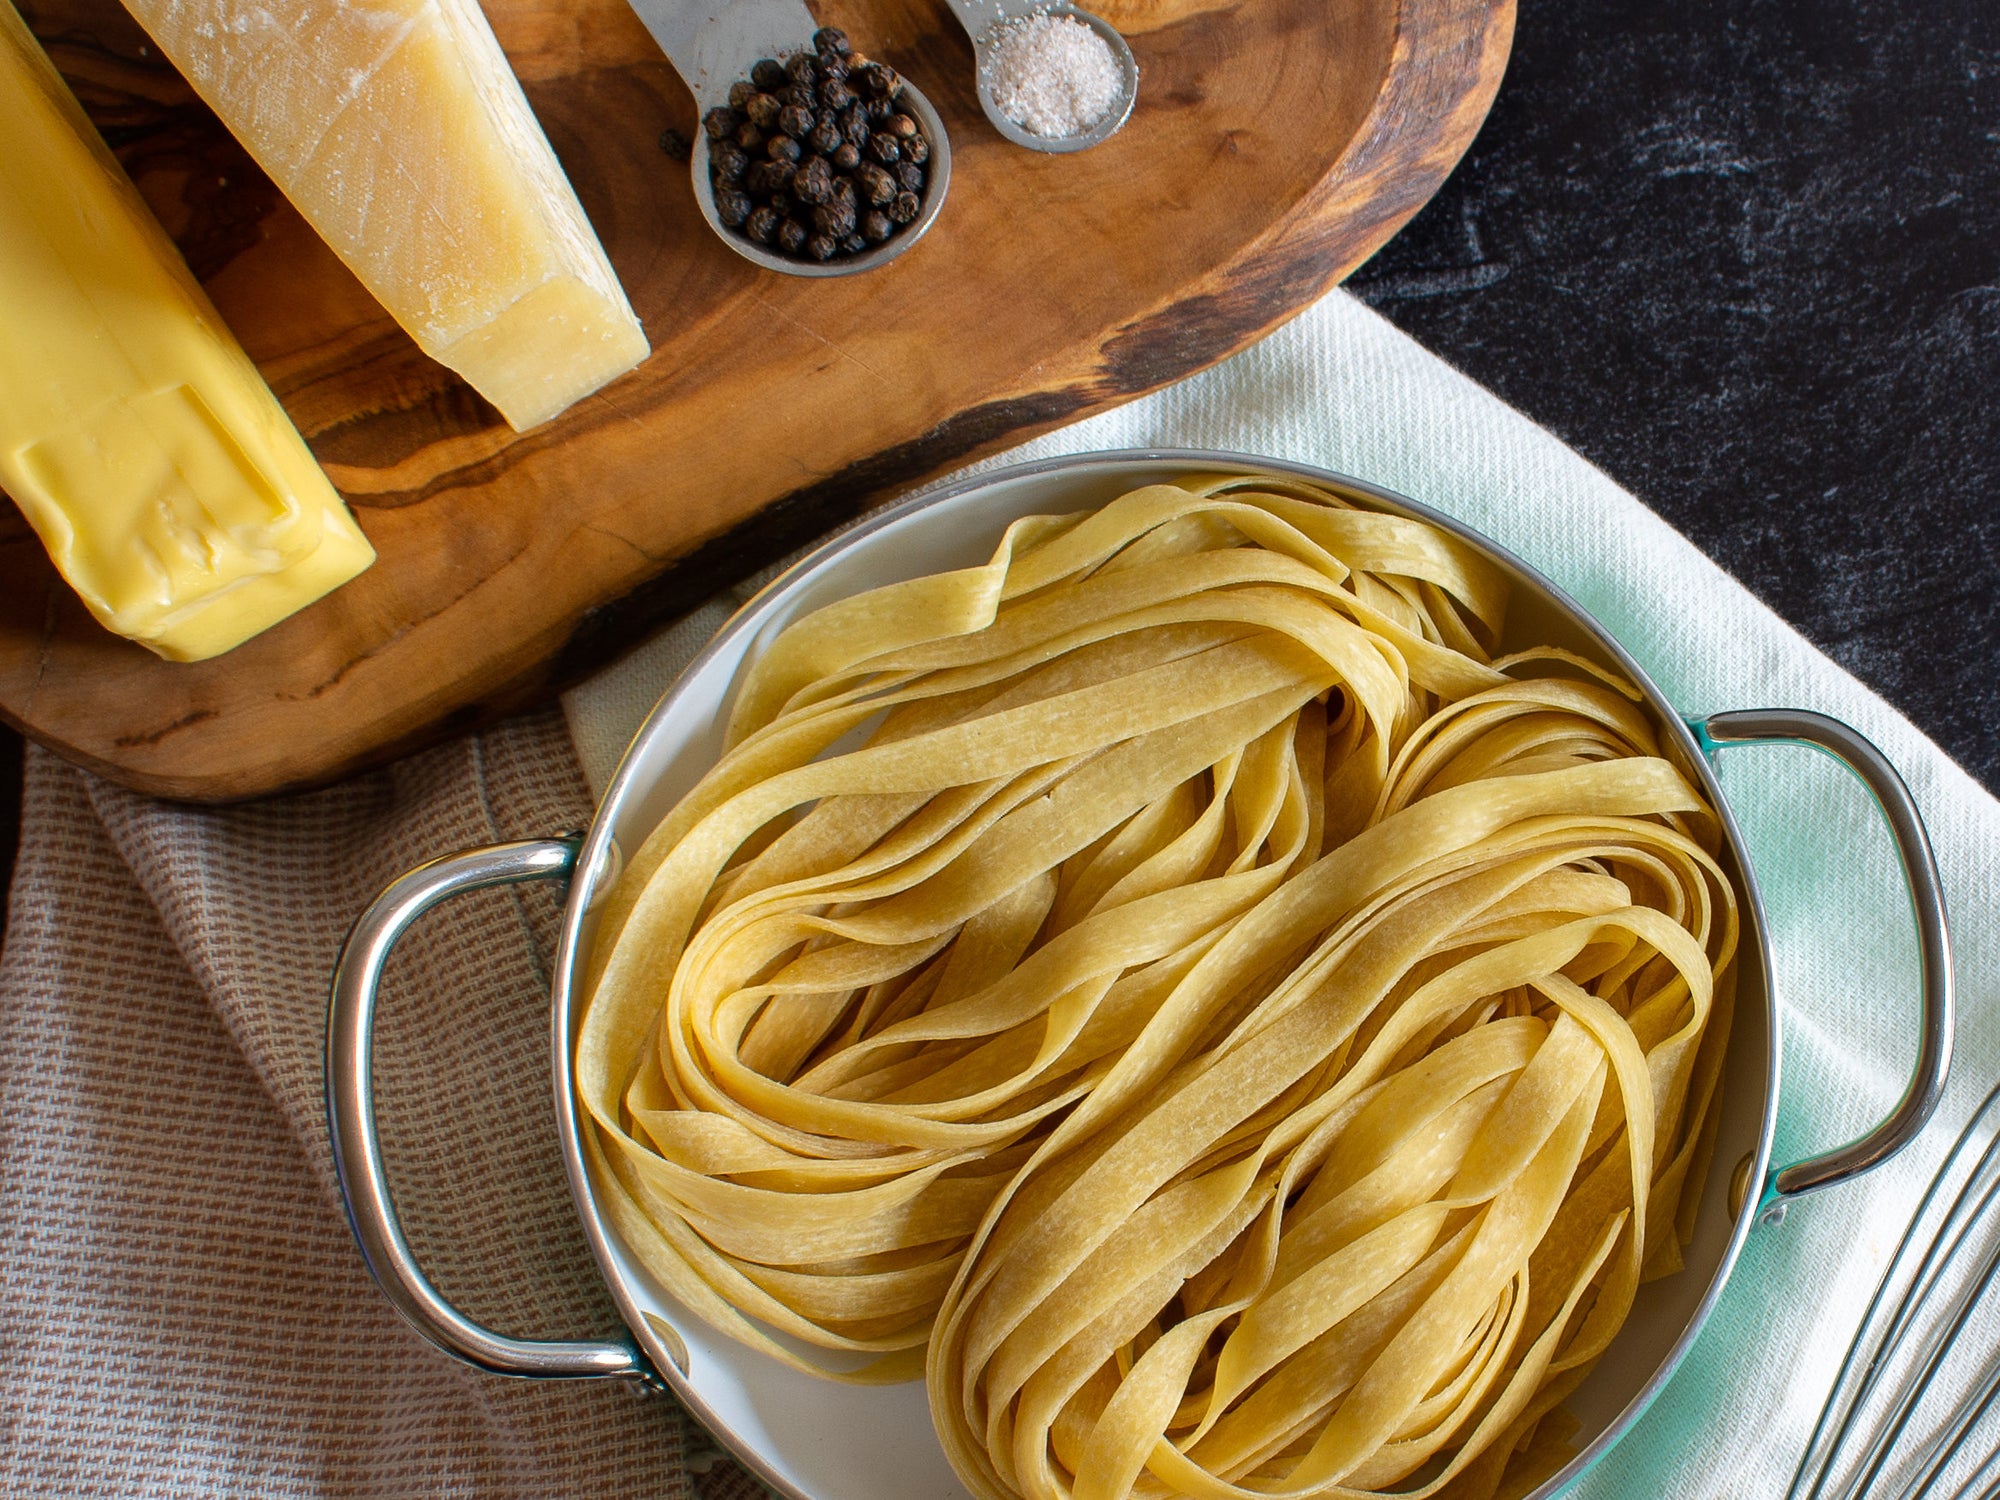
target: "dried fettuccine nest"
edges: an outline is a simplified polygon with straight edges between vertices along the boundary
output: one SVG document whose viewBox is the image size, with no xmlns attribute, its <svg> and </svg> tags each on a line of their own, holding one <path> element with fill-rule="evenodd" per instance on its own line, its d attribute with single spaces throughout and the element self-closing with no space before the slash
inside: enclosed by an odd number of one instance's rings
<svg viewBox="0 0 2000 1500">
<path fill-rule="evenodd" d="M 575 1063 L 601 1201 L 629 1246 L 682 1301 L 723 1331 L 792 1365 L 869 1381 L 928 1374 L 934 1420 L 954 1466 L 978 1495 L 1064 1497 L 1491 1493 L 1545 1458 L 1552 1410 L 1607 1344 L 1644 1277 L 1675 1268 L 1699 1190 L 1726 1027 L 1736 902 L 1714 859 L 1714 817 L 1661 753 L 1636 691 L 1557 650 L 1495 660 L 1506 581 L 1455 537 L 1292 479 L 1231 476 L 1137 489 L 1094 513 L 1017 521 L 986 566 L 894 585 L 818 610 L 779 635 L 742 682 L 724 755 L 631 861 L 604 921 Z"/>
</svg>

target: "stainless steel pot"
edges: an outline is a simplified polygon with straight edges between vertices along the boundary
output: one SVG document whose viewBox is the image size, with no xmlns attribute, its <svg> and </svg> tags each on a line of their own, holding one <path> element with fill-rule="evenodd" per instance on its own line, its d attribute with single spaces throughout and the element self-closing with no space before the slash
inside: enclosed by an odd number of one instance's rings
<svg viewBox="0 0 2000 1500">
<path fill-rule="evenodd" d="M 1139 485 L 1198 473 L 1285 472 L 1330 485 L 1361 505 L 1421 519 L 1454 533 L 1491 558 L 1515 583 L 1509 641 L 1559 644 L 1616 667 L 1644 689 L 1671 753 L 1722 814 L 1725 862 L 1745 898 L 1741 980 L 1714 1160 L 1684 1271 L 1645 1288 L 1624 1331 L 1568 1406 L 1581 1422 L 1578 1457 L 1534 1493 L 1550 1497 L 1568 1485 L 1628 1429 L 1666 1382 L 1707 1318 L 1753 1225 L 1777 1223 L 1793 1199 L 1861 1174 L 1895 1155 L 1920 1132 L 1941 1093 L 1951 1049 L 1953 1010 L 1949 939 L 1938 877 L 1918 811 L 1892 765 L 1855 730 L 1816 713 L 1784 709 L 1724 713 L 1685 723 L 1636 662 L 1573 601 L 1532 568 L 1451 518 L 1367 484 L 1306 466 L 1220 453 L 1160 451 L 1090 455 L 1032 463 L 929 490 L 834 538 L 774 582 L 726 626 L 656 707 L 632 742 L 586 834 L 473 849 L 428 863 L 391 884 L 356 923 L 334 977 L 328 1021 L 326 1088 L 332 1145 L 351 1223 L 368 1265 L 394 1306 L 441 1349 L 492 1372 L 530 1377 L 623 1377 L 668 1387 L 766 1483 L 795 1500 L 885 1500 L 962 1494 L 931 1434 L 921 1384 L 872 1390 L 813 1380 L 714 1334 L 644 1275 L 600 1214 L 582 1157 L 570 1068 L 581 974 L 594 932 L 594 908 L 621 868 L 622 851 L 635 848 L 720 752 L 722 709 L 744 659 L 789 620 L 836 598 L 900 578 L 983 561 L 1006 523 L 1025 513 L 1091 508 Z M 536 1342 L 505 1337 L 476 1325 L 445 1302 L 412 1257 L 389 1197 L 372 1109 L 371 1036 L 377 986 L 393 944 L 422 913 L 454 893 L 542 878 L 569 883 L 551 996 L 552 1088 L 560 1139 L 575 1206 L 606 1284 L 631 1335 L 608 1342 Z M 1922 1034 L 1910 1084 L 1890 1116 L 1839 1150 L 1773 1168 L 1769 1160 L 1779 1087 L 1778 1023 L 1767 921 L 1735 822 L 1709 760 L 1727 745 L 1806 743 L 1833 755 L 1864 782 L 1886 814 L 1909 887 L 1922 965 Z"/>
</svg>

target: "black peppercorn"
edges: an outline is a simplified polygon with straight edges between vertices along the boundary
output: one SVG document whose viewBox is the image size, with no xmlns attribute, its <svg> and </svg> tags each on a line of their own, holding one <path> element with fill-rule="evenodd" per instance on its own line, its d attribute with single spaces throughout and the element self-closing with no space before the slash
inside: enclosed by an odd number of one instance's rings
<svg viewBox="0 0 2000 1500">
<path fill-rule="evenodd" d="M 744 224 L 754 208 L 747 193 L 733 189 L 722 189 L 714 194 L 714 203 L 718 218 L 724 225 L 732 228 Z"/>
<path fill-rule="evenodd" d="M 894 232 L 895 226 L 886 214 L 878 210 L 867 213 L 860 220 L 860 233 L 868 243 L 880 243 L 888 239 Z"/>
<path fill-rule="evenodd" d="M 832 183 L 832 198 L 852 204 L 857 201 L 855 186 L 850 176 L 836 175 Z"/>
<path fill-rule="evenodd" d="M 831 80 L 846 80 L 850 70 L 846 55 L 838 52 L 820 51 L 815 58 L 822 83 Z"/>
<path fill-rule="evenodd" d="M 712 174 L 717 180 L 728 183 L 734 183 L 742 180 L 751 162 L 750 156 L 732 141 L 724 140 L 714 144 L 710 151 L 710 163 Z"/>
<path fill-rule="evenodd" d="M 815 208 L 812 222 L 821 233 L 829 235 L 838 240 L 855 231 L 856 225 L 855 209 L 852 202 L 836 199 Z"/>
<path fill-rule="evenodd" d="M 767 206 L 756 208 L 750 213 L 743 226 L 745 234 L 754 241 L 761 244 L 768 244 L 772 242 L 782 218 L 780 214 Z"/>
<path fill-rule="evenodd" d="M 866 250 L 868 242 L 858 232 L 849 235 L 840 242 L 840 249 L 843 253 L 851 255 Z"/>
<path fill-rule="evenodd" d="M 811 87 L 792 84 L 787 84 L 784 88 L 780 89 L 775 96 L 781 107 L 794 107 L 813 112 L 817 104 L 817 91 Z"/>
<path fill-rule="evenodd" d="M 865 110 L 856 104 L 843 113 L 840 120 L 841 130 L 845 137 L 858 148 L 865 148 L 872 131 Z"/>
<path fill-rule="evenodd" d="M 810 234 L 806 226 L 794 218 L 786 218 L 779 226 L 776 232 L 776 242 L 786 253 L 796 255 L 802 250 Z"/>
<path fill-rule="evenodd" d="M 926 137 L 919 133 L 904 140 L 902 144 L 903 154 L 907 160 L 921 166 L 929 161 L 931 149 Z"/>
<path fill-rule="evenodd" d="M 839 252 L 838 240 L 834 237 L 823 233 L 810 237 L 804 244 L 805 253 L 816 261 L 827 261 Z"/>
<path fill-rule="evenodd" d="M 775 127 L 781 110 L 781 105 L 774 95 L 762 92 L 753 92 L 743 107 L 748 118 L 759 127 L 767 130 Z"/>
<path fill-rule="evenodd" d="M 893 169 L 898 185 L 904 190 L 921 194 L 926 183 L 924 168 L 907 158 Z"/>
<path fill-rule="evenodd" d="M 813 49 L 818 52 L 846 53 L 849 49 L 849 40 L 844 30 L 836 27 L 823 27 L 814 32 L 811 41 Z"/>
<path fill-rule="evenodd" d="M 752 164 L 746 171 L 743 182 L 744 189 L 754 196 L 766 197 L 789 190 L 796 169 L 789 163 L 782 161 L 764 161 Z"/>
<path fill-rule="evenodd" d="M 815 124 L 814 115 L 808 110 L 792 105 L 781 109 L 778 118 L 778 128 L 786 135 L 801 141 L 810 134 Z"/>
<path fill-rule="evenodd" d="M 832 115 L 822 115 L 813 127 L 806 139 L 811 149 L 818 154 L 832 156 L 843 144 L 843 139 L 837 122 Z"/>
<path fill-rule="evenodd" d="M 753 123 L 746 121 L 736 128 L 734 135 L 735 142 L 747 152 L 756 153 L 763 149 L 766 137 L 763 131 Z"/>
<path fill-rule="evenodd" d="M 871 206 L 880 207 L 890 202 L 898 192 L 898 183 L 890 172 L 872 163 L 864 163 L 854 169 L 852 176 L 858 193 Z"/>
<path fill-rule="evenodd" d="M 906 191 L 897 195 L 887 209 L 888 216 L 897 224 L 904 225 L 912 223 L 920 212 L 921 204 L 916 194 Z"/>
<path fill-rule="evenodd" d="M 814 58 L 807 53 L 798 53 L 787 59 L 784 65 L 786 73 L 794 84 L 808 88 L 813 87 L 817 81 L 817 70 Z"/>
<path fill-rule="evenodd" d="M 783 66 L 774 59 L 766 58 L 758 61 L 751 70 L 751 81 L 762 91 L 771 92 L 786 86 L 789 80 Z"/>
<path fill-rule="evenodd" d="M 662 131 L 659 140 L 660 150 L 671 159 L 678 161 L 687 161 L 691 154 L 691 143 L 686 135 L 675 129 L 669 128 Z"/>
<path fill-rule="evenodd" d="M 865 101 L 863 106 L 866 117 L 873 124 L 884 122 L 896 112 L 894 100 L 888 98 L 873 98 Z"/>
<path fill-rule="evenodd" d="M 799 216 L 804 212 L 791 192 L 788 185 L 784 188 L 773 192 L 769 200 L 769 205 L 780 219 Z"/>
<path fill-rule="evenodd" d="M 889 99 L 900 90 L 901 80 L 894 70 L 885 64 L 877 62 L 871 62 L 858 70 L 860 92 L 872 99 Z"/>
<path fill-rule="evenodd" d="M 754 85 L 745 79 L 731 85 L 728 94 L 729 106 L 739 111 L 744 110 L 751 95 L 756 91 Z"/>
<path fill-rule="evenodd" d="M 886 166 L 895 165 L 901 158 L 900 144 L 896 137 L 885 132 L 878 132 L 870 137 L 867 147 L 867 154 L 876 161 Z"/>
<path fill-rule="evenodd" d="M 857 96 L 848 85 L 837 77 L 825 81 L 819 86 L 818 97 L 820 106 L 827 111 L 840 112 L 856 102 Z"/>
<path fill-rule="evenodd" d="M 771 137 L 766 144 L 766 155 L 774 161 L 798 162 L 803 152 L 798 142 L 788 135 L 780 134 Z"/>
<path fill-rule="evenodd" d="M 860 151 L 852 142 L 843 141 L 830 155 L 829 160 L 838 171 L 852 172 L 861 161 Z"/>
<path fill-rule="evenodd" d="M 793 184 L 793 192 L 803 202 L 813 204 L 825 203 L 832 196 L 834 179 L 830 165 L 823 157 L 813 157 L 800 168 Z"/>
<path fill-rule="evenodd" d="M 741 121 L 736 111 L 726 106 L 716 106 L 707 112 L 703 120 L 704 130 L 711 140 L 718 140 L 727 137 L 737 130 Z"/>
<path fill-rule="evenodd" d="M 897 113 L 889 118 L 883 127 L 887 132 L 902 140 L 919 134 L 917 123 L 907 114 Z"/>
</svg>

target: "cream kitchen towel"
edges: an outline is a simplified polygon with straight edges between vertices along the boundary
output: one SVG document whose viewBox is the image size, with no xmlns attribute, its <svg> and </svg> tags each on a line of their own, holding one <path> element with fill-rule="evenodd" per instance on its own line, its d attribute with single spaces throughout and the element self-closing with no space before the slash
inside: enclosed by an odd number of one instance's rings
<svg viewBox="0 0 2000 1500">
<path fill-rule="evenodd" d="M 1858 727 L 1883 749 L 1912 786 L 1933 837 L 1954 919 L 1962 1020 L 1954 1084 L 1928 1136 L 1895 1165 L 1801 1204 L 1781 1226 L 1756 1230 L 1709 1327 L 1651 1413 L 1575 1491 L 1583 1496 L 1780 1496 L 1869 1294 L 1948 1136 L 2000 1073 L 2000 931 L 1991 894 L 2000 887 L 2000 805 L 1889 706 L 1808 643 L 1642 504 L 1556 439 L 1411 341 L 1348 294 L 1337 291 L 1256 347 L 1179 385 L 1022 446 L 977 468 L 1063 453 L 1143 446 L 1205 447 L 1309 461 L 1393 489 L 1464 520 L 1549 574 L 1624 642 L 1685 715 L 1766 705 L 1816 708 Z M 1775 1159 L 1793 1160 L 1859 1134 L 1899 1097 L 1915 1049 L 1916 954 L 1903 888 L 1878 811 L 1833 762 L 1799 748 L 1744 748 L 1724 752 L 1720 773 L 1752 850 L 1771 918 L 1783 1013 L 1784 1079 Z M 564 706 L 585 773 L 600 790 L 643 714 L 729 612 L 734 599 L 717 601 L 568 696 Z"/>
</svg>

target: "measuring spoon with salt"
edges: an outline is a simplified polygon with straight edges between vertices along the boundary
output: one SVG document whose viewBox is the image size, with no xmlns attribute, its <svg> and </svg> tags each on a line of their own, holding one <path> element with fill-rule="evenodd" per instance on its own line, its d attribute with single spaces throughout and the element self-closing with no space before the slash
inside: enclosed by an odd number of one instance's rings
<svg viewBox="0 0 2000 1500">
<path fill-rule="evenodd" d="M 1128 119 L 1136 100 L 1139 76 L 1136 61 L 1123 36 L 1103 18 L 1062 0 L 949 0 L 950 7 L 966 30 L 974 46 L 977 96 L 988 119 L 1004 138 L 1025 148 L 1047 153 L 1072 153 L 1100 143 L 1116 133 Z M 993 78 L 997 49 L 1006 25 L 1031 23 L 1039 15 L 1055 20 L 1071 19 L 1088 27 L 1107 44 L 1120 75 L 1119 92 L 1103 115 L 1085 131 L 1069 136 L 1047 136 L 1035 133 L 1005 114 L 993 94 Z"/>
<path fill-rule="evenodd" d="M 748 77 L 755 63 L 767 57 L 780 60 L 808 48 L 819 23 L 801 0 L 627 0 L 694 95 L 698 121 L 713 108 L 727 104 L 731 85 Z M 791 259 L 725 227 L 714 204 L 709 171 L 709 141 L 705 130 L 697 130 L 689 165 L 697 204 L 710 227 L 732 250 L 763 267 L 789 275 L 818 278 L 851 275 L 879 266 L 908 250 L 928 230 L 944 201 L 950 177 L 951 149 L 942 119 L 916 86 L 905 79 L 896 98 L 900 107 L 914 119 L 932 148 L 923 200 L 918 217 L 888 240 L 852 256 L 821 262 Z"/>
</svg>

